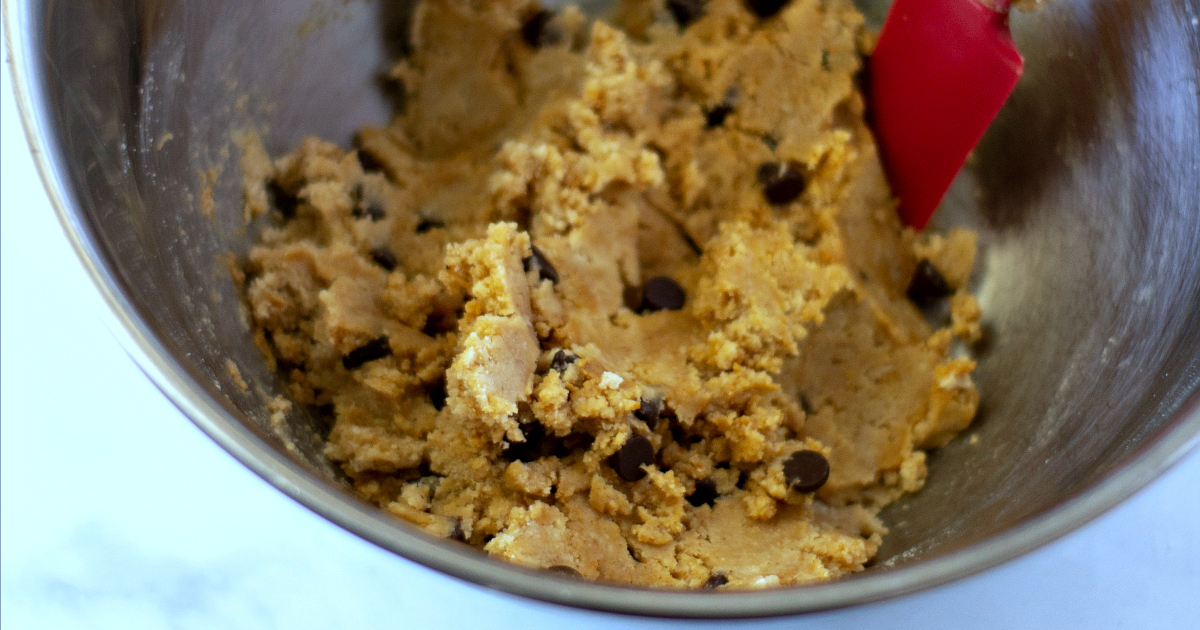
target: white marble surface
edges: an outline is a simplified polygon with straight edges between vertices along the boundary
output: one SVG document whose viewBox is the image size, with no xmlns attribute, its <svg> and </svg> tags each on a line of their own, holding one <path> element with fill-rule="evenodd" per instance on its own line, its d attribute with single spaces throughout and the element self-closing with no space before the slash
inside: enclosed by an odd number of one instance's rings
<svg viewBox="0 0 1200 630">
<path fill-rule="evenodd" d="M 466 585 L 389 554 L 345 532 L 275 491 L 212 443 L 177 411 L 127 357 L 101 321 L 99 299 L 59 228 L 32 165 L 15 110 L 7 71 L 3 73 L 2 244 L 0 447 L 0 613 L 4 630 L 39 628 L 441 628 L 664 627 L 678 622 L 624 618 L 550 607 Z M 875 605 L 805 617 L 761 622 L 762 627 L 795 628 L 1200 628 L 1200 453 L 1195 453 L 1131 500 L 1066 538 L 1001 567 L 942 588 Z"/>
</svg>

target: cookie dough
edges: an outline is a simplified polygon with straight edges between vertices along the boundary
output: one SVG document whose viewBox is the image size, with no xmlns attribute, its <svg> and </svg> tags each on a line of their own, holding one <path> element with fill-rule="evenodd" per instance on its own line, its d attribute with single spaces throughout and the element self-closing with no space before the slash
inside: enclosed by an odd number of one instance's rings
<svg viewBox="0 0 1200 630">
<path fill-rule="evenodd" d="M 839 577 L 864 568 L 886 532 L 877 511 L 926 480 L 925 450 L 943 445 L 970 423 L 979 401 L 969 358 L 951 356 L 954 338 L 978 338 L 980 309 L 964 289 L 975 258 L 975 236 L 964 229 L 922 238 L 900 225 L 868 128 L 856 79 L 869 38 L 851 0 L 626 1 L 611 20 L 591 22 L 573 6 L 552 13 L 529 0 L 423 0 L 412 18 L 411 52 L 390 73 L 405 95 L 403 108 L 389 126 L 364 128 L 351 151 L 314 138 L 273 162 L 260 150 L 247 151 L 246 212 L 270 222 L 247 259 L 245 294 L 259 346 L 289 379 L 289 398 L 330 415 L 327 451 L 362 497 L 432 535 L 458 540 L 515 563 L 619 583 L 673 587 L 741 588 L 794 584 Z M 914 301 L 952 312 L 936 331 Z"/>
</svg>

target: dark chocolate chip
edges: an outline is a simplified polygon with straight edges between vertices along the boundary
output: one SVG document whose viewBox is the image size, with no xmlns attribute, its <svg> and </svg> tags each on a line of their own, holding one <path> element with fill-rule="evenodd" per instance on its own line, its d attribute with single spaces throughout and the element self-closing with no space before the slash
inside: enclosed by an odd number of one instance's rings
<svg viewBox="0 0 1200 630">
<path fill-rule="evenodd" d="M 823 486 L 828 479 L 830 472 L 829 462 L 821 453 L 811 450 L 802 450 L 794 453 L 784 462 L 783 469 L 784 475 L 791 487 L 796 491 L 802 493 L 814 492 Z"/>
<path fill-rule="evenodd" d="M 561 349 L 556 352 L 551 361 L 550 365 L 550 369 L 554 370 L 560 373 L 564 373 L 568 366 L 576 361 L 577 357 L 572 353 L 568 353 L 567 351 Z"/>
<path fill-rule="evenodd" d="M 375 203 L 370 203 L 363 206 L 361 204 L 352 211 L 352 215 L 357 219 L 368 218 L 373 222 L 377 222 L 381 220 L 386 216 L 386 212 L 381 204 Z"/>
<path fill-rule="evenodd" d="M 418 223 L 416 227 L 416 233 L 421 234 L 426 233 L 435 228 L 444 228 L 445 226 L 444 222 L 434 219 L 423 218 Z"/>
<path fill-rule="evenodd" d="M 524 259 L 523 263 L 525 271 L 532 271 L 536 268 L 538 275 L 541 280 L 549 280 L 553 283 L 557 284 L 559 280 L 559 276 L 556 270 L 541 251 L 535 246 L 531 246 L 531 256 Z"/>
<path fill-rule="evenodd" d="M 426 392 L 434 408 L 439 411 L 445 407 L 447 396 L 446 386 L 444 380 L 439 381 L 427 387 Z"/>
<path fill-rule="evenodd" d="M 342 358 L 342 363 L 345 369 L 355 369 L 368 362 L 380 359 L 391 355 L 392 351 L 387 337 L 379 337 L 359 347 L 352 350 Z"/>
<path fill-rule="evenodd" d="M 694 492 L 686 497 L 691 506 L 698 507 L 705 505 L 713 506 L 718 495 L 716 483 L 710 479 L 696 480 Z"/>
<path fill-rule="evenodd" d="M 788 4 L 789 0 L 743 0 L 749 10 L 759 17 L 765 19 L 776 15 L 782 8 Z"/>
<path fill-rule="evenodd" d="M 656 428 L 663 409 L 663 401 L 662 397 L 655 395 L 643 396 L 640 401 L 640 407 L 634 412 L 636 417 L 642 420 L 652 430 Z"/>
<path fill-rule="evenodd" d="M 640 480 L 646 475 L 646 471 L 641 468 L 654 462 L 654 451 L 650 440 L 643 436 L 636 435 L 630 437 L 610 459 L 610 464 L 621 478 L 626 481 L 633 482 Z"/>
<path fill-rule="evenodd" d="M 680 28 L 685 28 L 697 19 L 703 14 L 705 0 L 666 0 L 666 7 Z"/>
<path fill-rule="evenodd" d="M 723 125 L 726 119 L 733 111 L 733 107 L 729 104 L 721 103 L 705 111 L 706 127 L 711 129 Z"/>
<path fill-rule="evenodd" d="M 536 48 L 561 42 L 561 34 L 549 24 L 555 15 L 553 11 L 542 9 L 531 16 L 521 28 L 521 36 L 530 47 Z"/>
<path fill-rule="evenodd" d="M 397 267 L 398 262 L 394 254 L 387 247 L 381 247 L 370 250 L 370 255 L 373 261 L 388 271 L 392 271 Z"/>
<path fill-rule="evenodd" d="M 356 153 L 357 158 L 363 170 L 367 172 L 376 172 L 384 170 L 381 162 L 372 155 L 363 149 L 359 149 Z"/>
<path fill-rule="evenodd" d="M 705 583 L 703 588 L 710 589 L 714 589 L 726 585 L 729 581 L 727 577 L 723 573 L 717 572 L 713 572 Z"/>
<path fill-rule="evenodd" d="M 940 271 L 927 259 L 921 259 L 917 265 L 907 290 L 907 295 L 910 300 L 919 306 L 929 306 L 950 295 L 953 291 Z"/>
<path fill-rule="evenodd" d="M 642 295 L 641 312 L 647 312 L 665 310 L 679 310 L 683 308 L 686 298 L 685 293 L 681 286 L 671 278 L 663 276 L 648 279 L 642 288 Z"/>
<path fill-rule="evenodd" d="M 802 409 L 806 415 L 811 415 L 813 411 L 811 403 L 805 394 L 801 393 L 798 398 L 799 398 L 799 402 Z"/>
<path fill-rule="evenodd" d="M 583 576 L 575 569 L 565 565 L 555 565 L 546 568 L 546 571 L 566 576 L 577 578 L 581 578 Z"/>
<path fill-rule="evenodd" d="M 768 134 L 761 137 L 760 139 L 772 152 L 778 147 L 779 141 L 775 136 Z"/>
<path fill-rule="evenodd" d="M 757 171 L 757 177 L 763 188 L 764 197 L 773 205 L 783 205 L 792 202 L 802 194 L 807 186 L 800 167 L 794 163 L 767 162 L 761 165 Z"/>
<path fill-rule="evenodd" d="M 464 531 L 462 528 L 462 524 L 461 519 L 456 519 L 452 530 L 448 537 L 451 540 L 462 542 L 466 542 L 466 536 Z"/>
<path fill-rule="evenodd" d="M 278 210 L 285 219 L 291 219 L 296 215 L 299 204 L 299 200 L 293 195 L 289 193 L 280 185 L 274 181 L 270 181 L 267 186 L 268 197 L 271 204 L 274 208 Z"/>
</svg>

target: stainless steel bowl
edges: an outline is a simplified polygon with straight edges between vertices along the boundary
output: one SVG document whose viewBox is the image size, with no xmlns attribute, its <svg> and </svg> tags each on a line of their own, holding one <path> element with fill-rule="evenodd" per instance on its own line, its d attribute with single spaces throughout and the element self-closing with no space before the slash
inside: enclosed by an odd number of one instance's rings
<svg viewBox="0 0 1200 630">
<path fill-rule="evenodd" d="M 231 129 L 263 129 L 268 150 L 281 153 L 310 133 L 348 144 L 354 128 L 388 118 L 389 102 L 374 80 L 388 58 L 400 53 L 408 14 L 405 2 L 321 0 L 129 0 L 101 2 L 29 0 L 5 3 L 10 62 L 29 139 L 64 228 L 126 332 L 126 348 L 164 392 L 207 434 L 256 473 L 317 513 L 388 550 L 459 578 L 522 596 L 587 608 L 666 616 L 763 616 L 839 607 L 916 591 L 996 565 L 1054 539 L 1110 508 L 1154 478 L 1197 442 L 1200 415 L 1200 0 L 1059 0 L 1038 15 L 1013 17 L 1015 37 L 1028 62 L 1027 74 L 978 150 L 974 170 L 959 178 L 939 220 L 976 226 L 984 244 L 979 292 L 990 334 L 980 357 L 981 414 L 969 434 L 932 455 L 928 486 L 883 514 L 892 529 L 875 566 L 860 575 L 832 583 L 760 592 L 706 593 L 666 592 L 575 581 L 527 571 L 418 533 L 352 496 L 320 453 L 317 427 L 304 409 L 291 416 L 292 451 L 271 431 L 264 400 L 282 389 L 255 349 L 222 253 L 244 253 L 256 236 L 242 227 L 237 148 L 230 143 Z M 250 389 L 242 391 L 226 367 L 233 360 Z"/>
</svg>

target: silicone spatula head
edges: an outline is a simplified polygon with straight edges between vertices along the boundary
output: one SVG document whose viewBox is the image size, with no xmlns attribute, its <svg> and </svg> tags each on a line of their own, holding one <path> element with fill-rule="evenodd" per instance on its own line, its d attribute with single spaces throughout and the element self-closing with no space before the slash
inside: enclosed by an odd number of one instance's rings
<svg viewBox="0 0 1200 630">
<path fill-rule="evenodd" d="M 902 220 L 917 229 L 923 229 L 966 159 L 1015 86 L 1023 70 L 1023 61 L 1012 42 L 1007 16 L 1010 0 L 895 0 L 869 62 L 869 97 L 875 132 L 888 178 L 898 200 Z"/>
</svg>

